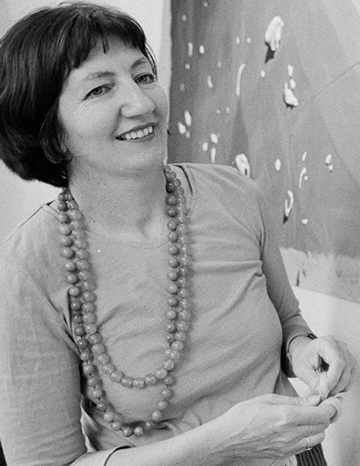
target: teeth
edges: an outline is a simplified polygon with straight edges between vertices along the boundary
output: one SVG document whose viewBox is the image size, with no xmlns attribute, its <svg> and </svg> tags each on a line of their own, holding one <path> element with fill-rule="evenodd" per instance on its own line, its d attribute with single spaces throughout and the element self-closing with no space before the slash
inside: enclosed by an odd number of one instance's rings
<svg viewBox="0 0 360 466">
<path fill-rule="evenodd" d="M 129 141 L 130 140 L 140 139 L 148 135 L 153 133 L 154 129 L 153 126 L 150 126 L 146 128 L 145 129 L 136 131 L 132 131 L 128 133 L 126 133 L 119 138 L 120 139 Z"/>
</svg>

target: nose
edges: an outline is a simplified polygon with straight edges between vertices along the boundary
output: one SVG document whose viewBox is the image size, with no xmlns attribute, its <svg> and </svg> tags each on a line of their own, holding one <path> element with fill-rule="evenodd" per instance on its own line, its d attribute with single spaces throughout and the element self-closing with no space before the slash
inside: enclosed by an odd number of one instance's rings
<svg viewBox="0 0 360 466">
<path fill-rule="evenodd" d="M 152 113 L 155 109 L 155 104 L 153 101 L 139 85 L 130 79 L 126 86 L 122 90 L 123 94 L 122 99 L 121 113 L 123 117 L 130 118 L 140 116 L 144 116 Z"/>
</svg>

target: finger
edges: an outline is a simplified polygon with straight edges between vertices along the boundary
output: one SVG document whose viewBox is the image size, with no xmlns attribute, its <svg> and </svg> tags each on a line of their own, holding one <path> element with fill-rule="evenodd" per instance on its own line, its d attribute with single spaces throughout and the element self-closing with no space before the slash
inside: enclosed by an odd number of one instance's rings
<svg viewBox="0 0 360 466">
<path fill-rule="evenodd" d="M 313 395 L 309 397 L 301 397 L 294 399 L 297 406 L 294 406 L 291 414 L 293 417 L 295 424 L 299 426 L 316 426 L 318 425 L 323 429 L 327 428 L 330 423 L 330 419 L 336 414 L 336 409 L 332 403 L 324 404 L 314 404 L 320 402 L 320 395 Z"/>
<path fill-rule="evenodd" d="M 297 453 L 296 454 L 302 453 L 302 452 L 311 450 L 314 446 L 319 444 L 323 442 L 325 438 L 325 434 L 326 433 L 322 432 L 315 435 L 312 435 L 301 439 L 298 443 Z"/>
<path fill-rule="evenodd" d="M 321 401 L 320 396 L 320 395 L 316 393 L 303 397 L 296 397 L 292 398 L 294 404 L 301 407 L 318 406 Z"/>
<path fill-rule="evenodd" d="M 321 403 L 321 406 L 328 405 L 329 405 L 333 406 L 335 410 L 335 414 L 331 417 L 330 422 L 333 423 L 337 421 L 341 415 L 342 413 L 342 407 L 343 397 L 340 395 L 335 395 L 337 396 L 332 396 L 328 398 Z"/>
<path fill-rule="evenodd" d="M 320 394 L 322 400 L 326 399 L 329 395 L 333 396 L 339 393 L 348 391 L 350 388 L 354 380 L 354 368 L 351 369 L 351 365 L 349 363 L 344 369 L 343 373 L 339 375 L 339 379 L 335 386 L 330 387 L 330 383 L 328 377 L 330 376 L 325 372 L 321 373 L 320 376 L 318 385 L 315 391 Z"/>
<path fill-rule="evenodd" d="M 342 384 L 342 389 L 347 386 L 351 377 L 351 371 L 353 371 L 356 365 L 355 359 L 349 351 L 346 344 L 342 342 L 339 342 L 330 337 L 326 337 L 328 342 L 332 345 L 320 346 L 319 350 L 319 354 L 328 367 L 324 367 L 328 376 L 327 381 L 330 391 L 332 391 L 339 383 Z"/>
<path fill-rule="evenodd" d="M 343 377 L 339 382 L 329 393 L 329 396 L 334 396 L 340 393 L 342 393 L 348 391 L 351 385 L 351 381 L 350 379 L 346 377 L 347 378 Z"/>
<path fill-rule="evenodd" d="M 324 374 L 326 379 L 327 386 L 330 393 L 333 389 L 340 384 L 346 386 L 349 380 L 350 375 L 350 371 L 347 367 L 346 362 L 342 360 L 336 360 L 329 363 L 329 367 L 327 371 L 322 373 L 321 375 Z M 345 380 L 345 385 L 344 383 Z"/>
<path fill-rule="evenodd" d="M 320 367 L 317 372 L 320 374 L 319 376 L 317 385 L 315 389 L 315 392 L 319 394 L 321 399 L 321 401 L 325 400 L 328 396 L 331 390 L 328 381 L 327 373 L 322 371 Z"/>
<path fill-rule="evenodd" d="M 305 425 L 296 427 L 296 433 L 298 438 L 301 439 L 307 437 L 315 436 L 322 433 L 323 432 L 325 432 L 330 425 L 331 423 L 330 419 L 327 419 L 326 422 L 317 423 L 312 425 L 310 424 Z"/>
</svg>

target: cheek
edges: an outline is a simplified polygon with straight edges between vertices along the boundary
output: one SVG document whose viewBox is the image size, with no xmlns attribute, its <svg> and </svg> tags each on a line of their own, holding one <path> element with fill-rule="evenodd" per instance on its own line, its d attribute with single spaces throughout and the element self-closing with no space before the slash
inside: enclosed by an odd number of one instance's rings
<svg viewBox="0 0 360 466">
<path fill-rule="evenodd" d="M 103 133 L 105 125 L 104 123 L 104 119 L 100 118 L 93 118 L 90 116 L 85 117 L 70 117 L 62 122 L 63 134 L 63 138 L 66 144 L 70 145 L 69 146 L 81 144 L 86 144 L 87 141 L 93 140 L 97 138 Z"/>
<path fill-rule="evenodd" d="M 162 116 L 163 119 L 167 120 L 169 111 L 169 105 L 168 98 L 164 90 L 159 86 L 158 92 L 156 96 L 156 105 L 158 113 Z"/>
</svg>

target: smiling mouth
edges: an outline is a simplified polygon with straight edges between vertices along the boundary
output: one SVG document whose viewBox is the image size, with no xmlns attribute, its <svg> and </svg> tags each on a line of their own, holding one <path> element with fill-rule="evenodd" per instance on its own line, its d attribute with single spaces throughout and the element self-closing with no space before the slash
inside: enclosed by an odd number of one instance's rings
<svg viewBox="0 0 360 466">
<path fill-rule="evenodd" d="M 154 129 L 154 125 L 153 127 L 152 125 L 140 130 L 134 130 L 127 133 L 125 133 L 117 137 L 118 140 L 127 140 L 125 141 L 136 140 L 141 139 L 153 133 Z"/>
</svg>

